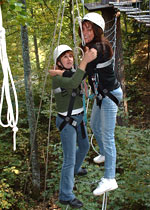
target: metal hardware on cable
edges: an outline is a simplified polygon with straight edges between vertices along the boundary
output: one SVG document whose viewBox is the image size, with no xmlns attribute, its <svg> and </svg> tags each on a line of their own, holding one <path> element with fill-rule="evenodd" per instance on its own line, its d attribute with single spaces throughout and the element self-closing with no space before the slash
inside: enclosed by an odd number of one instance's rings
<svg viewBox="0 0 150 210">
<path fill-rule="evenodd" d="M 17 95 L 13 79 L 10 68 L 6 50 L 6 49 L 5 30 L 2 25 L 2 17 L 1 6 L 0 9 L 0 60 L 3 73 L 3 80 L 1 93 L 0 110 L 0 125 L 4 127 L 11 127 L 13 131 L 13 149 L 15 152 L 16 148 L 16 134 L 18 130 L 17 124 L 18 122 L 18 102 Z M 2 121 L 2 115 L 4 96 L 7 104 L 7 124 L 4 124 Z M 12 86 L 13 94 L 14 94 L 15 106 L 15 117 L 11 98 L 10 91 L 10 85 Z"/>
</svg>

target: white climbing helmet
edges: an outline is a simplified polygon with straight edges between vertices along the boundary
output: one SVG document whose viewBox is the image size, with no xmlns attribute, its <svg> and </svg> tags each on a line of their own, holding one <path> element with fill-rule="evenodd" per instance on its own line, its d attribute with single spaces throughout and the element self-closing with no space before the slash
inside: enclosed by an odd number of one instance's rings
<svg viewBox="0 0 150 210">
<path fill-rule="evenodd" d="M 89 13 L 87 13 L 83 18 L 82 20 L 84 21 L 85 20 L 91 21 L 93 23 L 99 26 L 103 31 L 104 33 L 105 27 L 105 22 L 103 18 L 100 14 L 93 12 Z"/>
<path fill-rule="evenodd" d="M 74 51 L 67 45 L 63 45 L 65 44 L 61 45 L 60 45 L 55 48 L 53 55 L 54 62 L 56 63 L 57 60 L 59 56 L 63 53 L 67 51 Z"/>
</svg>

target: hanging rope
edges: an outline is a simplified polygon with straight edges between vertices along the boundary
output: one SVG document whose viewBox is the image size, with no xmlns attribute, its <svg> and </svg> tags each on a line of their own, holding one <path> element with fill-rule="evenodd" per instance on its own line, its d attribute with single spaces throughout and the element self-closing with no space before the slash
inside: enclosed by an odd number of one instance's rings
<svg viewBox="0 0 150 210">
<path fill-rule="evenodd" d="M 102 210 L 106 210 L 107 206 L 107 193 L 106 191 L 103 195 L 103 201 L 102 206 Z"/>
<path fill-rule="evenodd" d="M 81 0 L 83 11 L 83 17 L 85 15 L 85 11 L 84 4 L 84 0 Z"/>
<path fill-rule="evenodd" d="M 45 171 L 44 189 L 45 192 L 46 190 L 46 183 L 48 168 L 48 157 L 49 159 L 48 154 L 49 150 L 50 138 L 51 122 L 52 112 L 52 102 L 53 96 L 53 92 L 51 89 L 50 102 L 50 112 L 49 119 L 48 134 L 47 149 L 46 156 Z M 61 1 L 60 6 L 58 12 L 57 19 L 54 32 L 53 37 L 53 39 L 51 49 L 53 49 L 54 41 L 55 41 L 55 37 L 57 30 L 57 28 L 60 16 L 62 3 L 62 0 Z M 61 22 L 59 32 L 57 46 L 59 45 L 61 32 L 63 20 L 64 13 L 65 9 L 65 5 L 66 1 L 64 1 L 63 9 L 62 11 Z M 56 62 L 54 68 L 55 69 L 56 67 Z M 45 200 L 45 195 L 44 197 L 44 202 Z M 52 55 L 52 51 L 51 54 L 49 55 Z M 51 60 L 50 58 L 49 61 Z M 44 89 L 43 92 L 44 94 Z M 39 112 L 40 114 L 40 109 Z"/>
<path fill-rule="evenodd" d="M 11 127 L 13 131 L 13 149 L 15 152 L 16 148 L 16 134 L 18 130 L 17 126 L 18 120 L 18 102 L 17 95 L 13 79 L 10 68 L 6 50 L 6 49 L 5 30 L 2 25 L 2 18 L 1 5 L 0 8 L 0 57 L 1 65 L 3 73 L 3 80 L 1 93 L 0 110 L 0 125 L 4 127 Z M 6 99 L 7 107 L 7 124 L 4 124 L 2 121 L 2 114 L 4 97 Z M 11 98 L 10 91 L 10 86 L 12 87 L 13 95 L 14 93 L 15 107 L 15 117 Z"/>
</svg>

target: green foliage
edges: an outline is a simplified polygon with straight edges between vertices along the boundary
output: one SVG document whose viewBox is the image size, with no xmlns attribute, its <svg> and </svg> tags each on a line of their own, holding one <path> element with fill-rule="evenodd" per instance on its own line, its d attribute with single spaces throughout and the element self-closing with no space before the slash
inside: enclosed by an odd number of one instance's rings
<svg viewBox="0 0 150 210">
<path fill-rule="evenodd" d="M 135 209 L 142 210 L 148 210 L 150 206 L 149 202 L 150 184 L 150 172 L 149 163 L 150 159 L 149 154 L 150 148 L 149 144 L 150 138 L 150 130 L 144 130 L 136 129 L 133 127 L 130 128 L 117 126 L 115 134 L 116 134 L 117 158 L 117 177 L 116 177 L 119 187 L 117 190 L 108 193 L 108 209 L 113 210 L 131 210 Z M 88 170 L 88 175 L 81 177 L 75 176 L 75 182 L 74 193 L 79 199 L 83 201 L 84 205 L 84 209 L 92 210 L 96 210 L 101 208 L 103 199 L 103 196 L 94 197 L 92 192 L 96 187 L 100 179 L 103 175 L 104 169 L 104 165 L 95 165 L 92 160 L 96 153 L 91 148 L 85 161 L 82 167 L 86 167 Z M 47 179 L 47 195 L 53 196 L 58 194 L 60 174 L 60 164 L 62 163 L 61 158 L 61 145 L 57 143 L 52 152 L 53 156 L 52 166 L 51 179 Z M 66 209 L 57 202 L 55 204 L 59 206 L 63 209 Z M 94 140 L 94 145 L 97 146 L 95 142 Z M 57 158 L 57 162 L 55 161 Z"/>
<path fill-rule="evenodd" d="M 10 209 L 15 201 L 14 197 L 14 193 L 12 189 L 10 188 L 9 184 L 5 183 L 5 179 L 1 179 L 3 180 L 0 180 L 0 209 Z"/>
<path fill-rule="evenodd" d="M 36 204 L 32 199 L 31 183 L 30 158 L 29 133 L 25 97 L 22 52 L 20 33 L 20 24 L 26 24 L 28 28 L 30 53 L 32 72 L 33 91 L 36 115 L 38 112 L 40 100 L 42 99 L 42 105 L 37 130 L 41 176 L 41 193 L 42 197 L 49 201 L 53 202 L 58 199 L 59 184 L 62 159 L 62 150 L 60 141 L 59 132 L 56 130 L 55 121 L 56 112 L 54 99 L 53 101 L 51 127 L 49 140 L 48 133 L 51 81 L 48 76 L 43 98 L 42 97 L 43 86 L 49 58 L 52 57 L 50 47 L 52 43 L 57 14 L 59 6 L 59 1 L 27 0 L 27 11 L 24 10 L 20 1 L 8 0 L 2 6 L 3 22 L 3 26 L 6 30 L 6 36 L 7 52 L 9 57 L 9 61 L 18 95 L 19 107 L 19 118 L 17 138 L 17 152 L 12 151 L 12 131 L 8 128 L 0 128 L 0 209 L 33 209 Z M 149 102 L 143 103 L 144 99 L 147 99 L 149 94 L 146 84 L 147 75 L 146 60 L 143 55 L 147 46 L 147 32 L 145 27 L 138 24 L 132 20 L 126 19 L 127 31 L 125 27 L 125 19 L 122 21 L 123 43 L 127 96 L 129 111 L 129 115 L 128 122 L 132 124 L 131 118 L 135 119 L 134 124 L 143 129 L 137 129 L 133 127 L 116 127 L 116 134 L 117 158 L 117 179 L 119 186 L 118 190 L 108 193 L 108 210 L 148 210 L 150 207 L 149 201 L 150 187 L 149 151 L 150 151 L 149 141 L 150 137 L 150 130 L 146 129 L 149 125 L 149 120 L 143 126 L 142 122 L 149 118 L 148 112 L 149 108 Z M 78 198 L 84 202 L 84 209 L 91 210 L 101 209 L 102 203 L 102 196 L 96 198 L 92 194 L 93 189 L 97 186 L 97 182 L 103 176 L 104 166 L 95 165 L 92 160 L 96 153 L 91 148 L 85 161 L 83 166 L 88 168 L 88 176 L 75 178 L 75 187 L 74 191 Z M 70 11 L 70 1 L 68 1 L 66 7 L 64 17 L 60 42 L 73 46 L 72 21 Z M 36 36 L 39 53 L 40 69 L 37 68 L 34 40 L 33 36 Z M 90 118 L 92 103 L 89 106 L 88 119 Z M 65 210 L 67 208 L 62 206 L 56 201 L 55 204 Z M 123 116 L 123 111 L 121 108 L 117 116 Z M 47 171 L 46 184 L 46 190 L 44 190 L 45 175 Z M 0 71 L 0 84 L 2 84 L 3 75 Z M 58 31 L 55 38 L 55 46 L 57 43 Z M 91 134 L 88 120 L 88 125 L 89 137 Z M 149 0 L 145 0 L 145 8 Z M 6 105 L 3 112 L 7 113 Z M 94 142 L 94 146 L 98 149 L 96 142 Z M 81 11 L 83 5 L 79 4 Z M 81 41 L 77 39 L 77 45 Z M 144 50 L 139 46 L 145 46 Z M 49 65 L 53 66 L 53 60 Z M 90 0 L 84 3 L 91 3 Z M 141 65 L 135 61 L 140 61 Z M 4 121 L 6 117 L 3 113 Z M 48 154 L 48 163 L 46 162 Z M 58 24 L 60 25 L 61 17 Z M 77 11 L 75 5 L 75 13 Z"/>
</svg>

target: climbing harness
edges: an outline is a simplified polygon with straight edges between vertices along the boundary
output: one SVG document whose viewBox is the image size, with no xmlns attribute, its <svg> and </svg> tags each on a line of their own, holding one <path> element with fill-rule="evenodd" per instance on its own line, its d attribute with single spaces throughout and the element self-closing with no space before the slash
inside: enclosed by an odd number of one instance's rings
<svg viewBox="0 0 150 210">
<path fill-rule="evenodd" d="M 64 120 L 59 127 L 59 130 L 62 131 L 62 130 L 65 126 L 67 123 L 68 123 L 74 127 L 76 130 L 77 123 L 71 116 L 72 111 L 75 100 L 77 93 L 77 89 L 73 89 L 69 104 L 67 116 L 63 116 L 59 114 L 58 114 L 61 118 L 65 119 Z"/>
<path fill-rule="evenodd" d="M 61 132 L 65 126 L 69 123 L 71 125 L 76 129 L 77 129 L 77 123 L 75 119 L 74 120 L 73 116 L 77 116 L 75 115 L 71 115 L 72 113 L 73 108 L 76 96 L 77 96 L 77 89 L 73 89 L 72 92 L 70 99 L 69 105 L 68 108 L 67 116 L 64 116 L 60 114 L 57 115 L 64 119 L 64 121 L 60 124 L 59 129 Z M 81 125 L 82 137 L 85 138 L 86 136 L 84 127 L 84 123 L 82 120 Z M 56 90 L 58 90 L 58 89 L 61 91 L 61 87 L 60 89 L 58 87 L 57 89 L 54 90 L 56 94 Z M 84 112 L 80 112 L 82 113 L 76 114 L 78 115 L 81 114 L 85 113 Z"/>
<path fill-rule="evenodd" d="M 16 148 L 16 134 L 18 130 L 17 124 L 18 122 L 18 102 L 17 95 L 13 79 L 10 68 L 6 50 L 6 49 L 5 30 L 2 25 L 2 18 L 1 5 L 0 8 L 0 57 L 1 65 L 3 73 L 3 81 L 1 93 L 0 110 L 0 125 L 4 127 L 11 127 L 13 131 L 13 149 L 15 152 Z M 7 124 L 4 124 L 2 121 L 2 114 L 4 98 L 5 97 L 7 105 Z M 10 89 L 10 85 L 12 86 L 13 94 L 14 94 L 15 106 L 15 115 L 14 112 L 11 98 Z"/>
<path fill-rule="evenodd" d="M 101 85 L 100 85 L 98 72 L 101 71 L 102 68 L 105 68 L 111 65 L 113 65 L 113 70 L 114 72 L 115 62 L 115 56 L 116 40 L 116 29 L 117 17 L 115 17 L 114 25 L 113 26 L 114 30 L 114 34 L 113 38 L 114 42 L 112 46 L 113 50 L 114 54 L 113 52 L 113 57 L 109 60 L 105 62 L 101 63 L 99 63 L 96 65 L 96 69 L 92 79 L 90 80 L 92 80 L 93 88 L 96 98 L 97 102 L 97 106 L 98 104 L 101 108 L 102 99 L 107 96 L 108 97 L 118 106 L 119 105 L 119 101 L 118 100 L 111 92 L 106 89 L 102 89 Z"/>
</svg>

